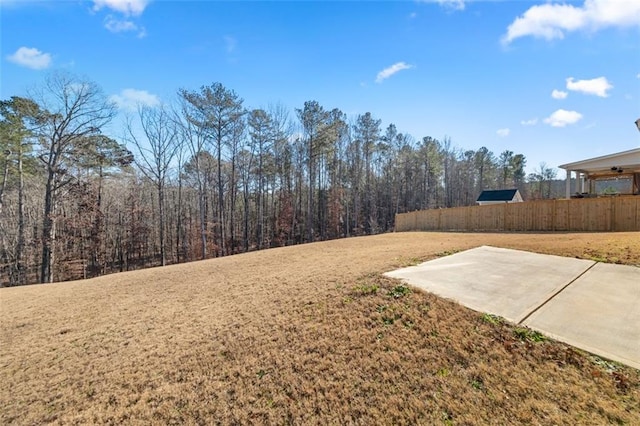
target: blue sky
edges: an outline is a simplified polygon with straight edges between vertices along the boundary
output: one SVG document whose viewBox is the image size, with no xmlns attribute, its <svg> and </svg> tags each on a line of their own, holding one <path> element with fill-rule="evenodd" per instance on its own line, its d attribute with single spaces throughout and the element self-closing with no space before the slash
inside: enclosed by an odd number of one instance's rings
<svg viewBox="0 0 640 426">
<path fill-rule="evenodd" d="M 308 100 L 316 100 L 327 109 L 338 107 L 352 118 L 366 111 L 420 140 L 423 136 L 450 137 L 454 145 L 464 149 L 490 148 L 496 155 L 507 149 L 526 155 L 530 172 L 542 162 L 552 166 L 640 146 L 640 134 L 632 123 L 640 116 L 640 0 L 518 1 L 442 0 L 410 1 L 157 1 L 145 0 L 48 1 L 0 0 L 1 24 L 0 97 L 23 96 L 51 70 L 64 69 L 97 82 L 119 104 L 124 115 L 139 103 L 175 102 L 177 88 L 193 89 L 218 82 L 236 91 L 251 109 L 278 102 L 290 108 L 291 115 Z"/>
</svg>

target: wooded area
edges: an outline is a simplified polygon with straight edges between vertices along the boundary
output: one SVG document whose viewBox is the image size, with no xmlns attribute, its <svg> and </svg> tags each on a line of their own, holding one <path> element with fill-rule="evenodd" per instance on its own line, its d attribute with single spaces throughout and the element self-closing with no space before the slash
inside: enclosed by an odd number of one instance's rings
<svg viewBox="0 0 640 426">
<path fill-rule="evenodd" d="M 473 205 L 482 189 L 517 187 L 526 199 L 552 197 L 555 171 L 542 163 L 536 172 L 525 176 L 526 156 L 507 150 L 497 156 L 484 146 L 476 150 L 460 150 L 448 137 L 440 140 L 427 136 L 417 140 L 367 113 L 351 118 L 338 109 L 328 109 L 311 100 L 292 112 L 280 105 L 251 109 L 236 92 L 218 83 L 196 89 L 178 89 L 176 105 L 140 106 L 119 131 L 109 135 L 103 133 L 118 111 L 98 85 L 66 73 L 52 73 L 29 98 L 13 97 L 1 102 L 0 143 L 0 285 L 17 285 L 91 277 L 108 273 L 195 260 L 284 245 L 391 231 L 397 213 L 433 208 Z"/>
</svg>

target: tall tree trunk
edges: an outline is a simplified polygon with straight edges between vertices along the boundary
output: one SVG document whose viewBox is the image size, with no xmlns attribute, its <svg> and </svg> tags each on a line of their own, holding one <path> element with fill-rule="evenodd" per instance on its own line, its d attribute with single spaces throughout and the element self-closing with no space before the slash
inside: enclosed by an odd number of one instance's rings
<svg viewBox="0 0 640 426">
<path fill-rule="evenodd" d="M 236 243 L 235 239 L 235 218 L 236 198 L 237 194 L 236 190 L 235 173 L 235 154 L 234 152 L 231 162 L 230 191 L 230 207 L 229 211 L 230 231 L 229 237 L 230 241 L 230 246 L 228 249 L 230 254 L 234 254 L 235 250 Z"/>
<path fill-rule="evenodd" d="M 225 236 L 226 238 L 225 227 L 224 204 L 224 187 L 222 179 L 222 136 L 219 130 L 217 138 L 217 167 L 218 211 L 219 239 L 218 247 L 219 249 L 219 256 L 223 256 L 226 251 Z"/>
<path fill-rule="evenodd" d="M 308 162 L 309 184 L 308 190 L 307 215 L 307 236 L 308 242 L 313 242 L 314 238 L 314 203 L 315 181 L 315 167 L 313 147 L 313 138 L 310 136 L 308 144 L 308 154 L 309 158 Z"/>
<path fill-rule="evenodd" d="M 177 263 L 181 263 L 181 241 L 184 241 L 181 237 L 182 229 L 182 184 L 181 171 L 178 171 L 178 203 L 177 210 L 176 233 L 176 257 Z"/>
<path fill-rule="evenodd" d="M 26 277 L 23 256 L 24 256 L 25 238 L 24 199 L 24 178 L 23 167 L 22 146 L 21 144 L 18 159 L 18 172 L 19 176 L 18 197 L 18 237 L 16 251 L 17 284 L 22 285 L 26 283 Z"/>
<path fill-rule="evenodd" d="M 55 190 L 54 173 L 51 169 L 48 174 L 48 177 L 45 189 L 45 200 L 42 233 L 42 250 L 40 280 L 41 283 L 53 283 L 53 266 L 55 259 L 54 245 L 55 243 L 55 221 L 53 216 L 55 209 Z"/>
<path fill-rule="evenodd" d="M 9 170 L 9 160 L 8 156 L 7 156 L 3 173 L 3 178 L 2 183 L 0 186 L 0 214 L 2 214 L 3 206 L 4 194 L 6 187 L 8 178 Z"/>
<path fill-rule="evenodd" d="M 262 195 L 263 195 L 263 157 L 262 148 L 263 150 L 262 143 L 259 148 L 258 169 L 258 187 L 256 197 L 258 211 L 257 214 L 256 235 L 257 245 L 258 250 L 262 249 L 263 245 L 263 222 L 264 218 L 263 203 Z"/>
<path fill-rule="evenodd" d="M 101 165 L 99 168 L 97 201 L 95 216 L 93 224 L 91 243 L 92 246 L 91 251 L 91 270 L 98 275 L 101 275 L 103 267 L 101 252 L 102 240 L 102 230 L 103 224 L 101 207 L 102 203 L 103 169 Z"/>
<path fill-rule="evenodd" d="M 199 179 L 198 186 L 199 209 L 200 217 L 200 224 L 201 246 L 202 261 L 207 258 L 207 216 L 206 212 L 207 208 L 206 196 L 205 191 L 202 184 Z"/>
<path fill-rule="evenodd" d="M 158 191 L 159 211 L 159 228 L 160 246 L 161 266 L 166 266 L 166 248 L 165 221 L 165 212 L 164 187 L 161 183 L 157 187 Z"/>
<path fill-rule="evenodd" d="M 244 211 L 243 209 L 244 216 L 243 239 L 244 252 L 249 252 L 249 193 L 248 182 L 245 181 L 243 188 L 243 195 Z"/>
</svg>

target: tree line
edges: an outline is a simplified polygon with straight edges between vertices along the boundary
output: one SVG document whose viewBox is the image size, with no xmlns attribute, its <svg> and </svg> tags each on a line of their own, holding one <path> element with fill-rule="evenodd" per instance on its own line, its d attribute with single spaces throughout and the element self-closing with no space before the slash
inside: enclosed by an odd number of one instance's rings
<svg viewBox="0 0 640 426">
<path fill-rule="evenodd" d="M 118 110 L 97 84 L 66 73 L 51 73 L 35 93 L 0 101 L 0 284 L 9 286 L 90 277 L 114 272 L 222 256 L 254 250 L 393 230 L 395 214 L 414 210 L 472 205 L 483 189 L 518 188 L 526 198 L 554 197 L 553 182 L 556 172 L 544 164 L 527 177 L 525 155 L 506 150 L 497 156 L 484 146 L 476 150 L 460 150 L 448 137 L 441 140 L 428 136 L 416 139 L 367 112 L 351 118 L 337 108 L 329 109 L 312 100 L 292 111 L 278 104 L 263 108 L 249 108 L 235 91 L 217 83 L 195 89 L 179 89 L 174 105 L 141 106 L 127 119 L 119 136 L 104 134 Z"/>
</svg>

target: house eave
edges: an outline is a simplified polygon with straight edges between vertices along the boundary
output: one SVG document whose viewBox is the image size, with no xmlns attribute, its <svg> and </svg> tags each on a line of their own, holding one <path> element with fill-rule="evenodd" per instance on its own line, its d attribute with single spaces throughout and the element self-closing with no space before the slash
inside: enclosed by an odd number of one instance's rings
<svg viewBox="0 0 640 426">
<path fill-rule="evenodd" d="M 567 170 L 590 174 L 607 173 L 611 173 L 613 167 L 620 169 L 628 173 L 640 172 L 640 148 L 634 149 L 607 155 L 565 164 L 558 167 Z"/>
</svg>

